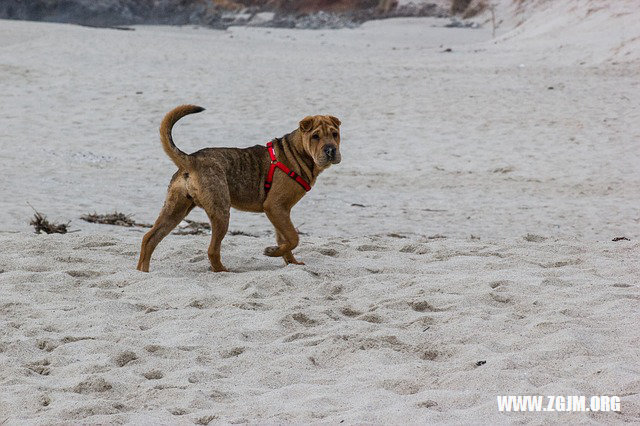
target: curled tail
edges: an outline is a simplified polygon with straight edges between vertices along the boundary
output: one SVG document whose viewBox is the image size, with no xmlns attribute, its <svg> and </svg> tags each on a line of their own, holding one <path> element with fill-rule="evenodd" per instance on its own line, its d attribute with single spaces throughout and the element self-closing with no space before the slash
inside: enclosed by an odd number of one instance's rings
<svg viewBox="0 0 640 426">
<path fill-rule="evenodd" d="M 174 125 L 178 120 L 187 115 L 200 112 L 204 110 L 204 108 L 193 105 L 182 105 L 175 108 L 165 115 L 160 127 L 160 135 L 164 151 L 179 168 L 188 169 L 189 162 L 189 155 L 182 151 L 174 144 L 171 132 Z"/>
</svg>

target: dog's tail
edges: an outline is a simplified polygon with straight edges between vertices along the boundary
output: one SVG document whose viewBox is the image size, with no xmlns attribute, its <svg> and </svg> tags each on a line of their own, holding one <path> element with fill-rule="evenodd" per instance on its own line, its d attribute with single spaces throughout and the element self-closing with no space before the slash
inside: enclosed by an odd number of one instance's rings
<svg viewBox="0 0 640 426">
<path fill-rule="evenodd" d="M 179 168 L 188 169 L 190 157 L 175 145 L 172 136 L 172 128 L 178 120 L 187 115 L 200 112 L 204 110 L 204 108 L 193 105 L 182 105 L 175 108 L 165 115 L 160 127 L 160 135 L 164 151 Z"/>
</svg>

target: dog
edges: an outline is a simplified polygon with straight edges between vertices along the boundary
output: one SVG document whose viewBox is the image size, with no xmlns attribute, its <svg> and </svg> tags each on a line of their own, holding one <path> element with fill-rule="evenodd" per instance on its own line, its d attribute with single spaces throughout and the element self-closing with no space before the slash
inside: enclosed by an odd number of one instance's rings
<svg viewBox="0 0 640 426">
<path fill-rule="evenodd" d="M 269 246 L 263 251 L 266 256 L 283 258 L 286 264 L 305 264 L 296 259 L 291 251 L 297 247 L 299 240 L 298 234 L 290 218 L 290 210 L 313 186 L 319 174 L 330 166 L 341 162 L 340 143 L 340 120 L 334 116 L 326 115 L 307 116 L 300 121 L 297 129 L 264 145 L 258 145 L 246 148 L 206 148 L 188 155 L 175 145 L 172 136 L 172 128 L 178 120 L 187 115 L 202 112 L 204 108 L 193 105 L 182 105 L 167 113 L 160 126 L 160 136 L 164 151 L 178 168 L 170 182 L 165 203 L 152 228 L 143 237 L 137 270 L 148 272 L 152 253 L 162 239 L 172 231 L 196 206 L 204 209 L 211 223 L 211 241 L 207 251 L 211 270 L 215 272 L 228 271 L 221 262 L 221 243 L 227 232 L 231 207 L 248 212 L 264 212 L 275 228 L 277 246 Z"/>
</svg>

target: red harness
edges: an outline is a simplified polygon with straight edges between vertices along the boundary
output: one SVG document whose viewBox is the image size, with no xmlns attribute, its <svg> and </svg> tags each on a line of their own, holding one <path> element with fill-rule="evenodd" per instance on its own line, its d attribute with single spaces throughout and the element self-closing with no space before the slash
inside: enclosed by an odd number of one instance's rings
<svg viewBox="0 0 640 426">
<path fill-rule="evenodd" d="M 265 188 L 265 192 L 268 192 L 271 187 L 276 167 L 280 169 L 284 172 L 291 178 L 293 179 L 307 191 L 311 191 L 311 186 L 300 176 L 290 169 L 285 165 L 281 162 L 277 161 L 274 150 L 273 146 L 273 142 L 268 142 L 267 146 L 271 162 L 268 174 L 266 178 L 264 186 Z"/>
</svg>

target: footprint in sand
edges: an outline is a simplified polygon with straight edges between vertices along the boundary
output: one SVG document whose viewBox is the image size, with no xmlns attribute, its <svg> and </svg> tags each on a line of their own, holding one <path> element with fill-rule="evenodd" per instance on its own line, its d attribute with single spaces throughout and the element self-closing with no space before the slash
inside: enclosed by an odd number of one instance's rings
<svg viewBox="0 0 640 426">
<path fill-rule="evenodd" d="M 56 257 L 55 260 L 59 262 L 68 263 L 90 263 L 90 260 L 85 258 L 68 256 L 64 257 Z"/>
<path fill-rule="evenodd" d="M 493 301 L 505 304 L 511 303 L 512 301 L 511 297 L 499 293 L 503 293 L 509 290 L 509 286 L 513 282 L 506 280 L 501 280 L 499 281 L 495 281 L 490 283 L 489 285 L 491 289 L 496 290 L 489 293 L 489 296 Z"/>
<path fill-rule="evenodd" d="M 339 285 L 335 285 L 330 288 L 329 293 L 334 296 L 339 294 L 343 292 L 344 288 L 342 285 L 338 284 Z"/>
<path fill-rule="evenodd" d="M 203 261 L 207 259 L 207 255 L 197 255 L 189 260 L 190 263 L 195 263 Z"/>
<path fill-rule="evenodd" d="M 115 365 L 119 367 L 123 367 L 132 361 L 136 360 L 139 358 L 138 357 L 134 352 L 130 351 L 124 351 L 116 356 L 112 359 Z"/>
<path fill-rule="evenodd" d="M 39 340 L 37 343 L 37 347 L 41 350 L 43 350 L 47 352 L 51 352 L 59 345 L 49 340 Z"/>
<path fill-rule="evenodd" d="M 25 365 L 26 368 L 40 375 L 49 375 L 51 371 L 49 367 L 48 366 L 50 365 L 50 361 L 46 359 L 40 361 L 38 361 Z"/>
<path fill-rule="evenodd" d="M 158 311 L 160 308 L 156 306 L 152 306 L 144 304 L 139 303 L 134 305 L 137 310 L 142 311 L 146 314 Z"/>
<path fill-rule="evenodd" d="M 47 272 L 52 270 L 53 269 L 48 266 L 44 265 L 32 265 L 24 267 L 24 271 L 31 272 Z"/>
<path fill-rule="evenodd" d="M 147 352 L 152 354 L 155 356 L 168 359 L 176 359 L 182 357 L 182 353 L 176 349 L 154 344 L 148 345 L 144 348 Z"/>
<path fill-rule="evenodd" d="M 197 309 L 204 309 L 205 307 L 205 303 L 201 300 L 194 300 L 187 305 L 189 307 L 193 307 Z"/>
<path fill-rule="evenodd" d="M 410 244 L 403 246 L 399 251 L 399 252 L 404 253 L 413 253 L 421 255 L 430 253 L 431 249 L 423 245 L 417 244 Z"/>
<path fill-rule="evenodd" d="M 411 347 L 399 340 L 397 336 L 393 335 L 388 336 L 383 336 L 372 338 L 367 338 L 359 339 L 354 342 L 354 346 L 360 350 L 383 349 L 389 349 L 400 352 L 406 352 L 411 350 Z"/>
<path fill-rule="evenodd" d="M 383 322 L 383 318 L 377 314 L 373 314 L 369 313 L 371 314 L 366 314 L 359 317 L 357 318 L 360 320 L 366 321 L 367 322 L 374 323 L 378 324 Z"/>
<path fill-rule="evenodd" d="M 437 308 L 428 302 L 424 300 L 418 300 L 420 301 L 415 301 L 409 302 L 409 305 L 414 311 L 419 312 L 441 312 L 446 310 L 446 308 Z"/>
<path fill-rule="evenodd" d="M 433 350 L 423 350 L 425 351 L 420 351 L 420 355 L 419 355 L 422 360 L 431 361 L 436 361 L 440 358 L 440 354 L 437 351 Z"/>
<path fill-rule="evenodd" d="M 341 309 L 341 310 L 342 315 L 349 317 L 356 317 L 362 314 L 362 312 L 356 310 L 349 307 L 345 307 Z"/>
<path fill-rule="evenodd" d="M 95 248 L 106 247 L 115 246 L 116 244 L 115 242 L 107 241 L 91 241 L 77 246 L 72 249 L 77 250 L 81 250 L 87 248 Z"/>
<path fill-rule="evenodd" d="M 73 392 L 81 394 L 100 393 L 108 391 L 112 389 L 112 385 L 103 378 L 93 376 L 95 377 L 90 377 L 76 385 L 72 390 Z"/>
<path fill-rule="evenodd" d="M 381 252 L 386 251 L 389 249 L 386 247 L 381 246 L 377 245 L 365 244 L 357 247 L 358 252 L 359 251 L 368 252 L 366 251 Z"/>
<path fill-rule="evenodd" d="M 332 248 L 321 248 L 317 250 L 319 253 L 326 256 L 335 257 L 338 255 L 338 251 Z"/>
<path fill-rule="evenodd" d="M 585 313 L 583 309 L 579 309 L 566 308 L 559 311 L 559 313 L 568 317 L 577 319 L 581 319 L 585 317 Z"/>
<path fill-rule="evenodd" d="M 307 333 L 295 333 L 283 339 L 283 343 L 288 343 L 293 342 L 297 340 L 308 338 L 316 336 L 315 334 Z"/>
<path fill-rule="evenodd" d="M 77 278 L 93 278 L 105 275 L 105 273 L 100 272 L 96 271 L 92 271 L 84 270 L 85 271 L 77 270 L 71 270 L 65 272 L 72 277 Z"/>
<path fill-rule="evenodd" d="M 550 278 L 545 278 L 541 283 L 541 285 L 547 286 L 547 285 L 551 286 L 560 287 L 573 287 L 573 285 L 571 282 L 554 277 L 548 277 Z"/>
<path fill-rule="evenodd" d="M 236 396 L 235 394 L 219 390 L 218 391 L 217 389 L 212 391 L 209 397 L 215 401 L 218 402 L 224 401 L 232 398 Z"/>
<path fill-rule="evenodd" d="M 51 403 L 51 398 L 47 395 L 43 395 L 40 399 L 40 405 L 44 407 L 46 407 L 50 405 Z"/>
<path fill-rule="evenodd" d="M 503 288 L 511 283 L 510 281 L 506 280 L 502 280 L 498 281 L 494 281 L 489 284 L 489 286 L 493 289 L 500 288 L 498 287 Z"/>
<path fill-rule="evenodd" d="M 240 355 L 245 352 L 246 348 L 242 347 L 238 347 L 222 351 L 220 352 L 220 356 L 225 359 L 239 356 Z"/>
<path fill-rule="evenodd" d="M 291 318 L 297 322 L 308 327 L 310 327 L 315 326 L 319 324 L 319 322 L 308 317 L 306 314 L 302 313 L 295 313 L 291 315 Z"/>
<path fill-rule="evenodd" d="M 491 292 L 489 295 L 491 299 L 497 302 L 505 304 L 508 304 L 512 302 L 511 298 L 506 296 Z"/>
<path fill-rule="evenodd" d="M 542 264 L 543 263 L 537 264 L 540 266 L 544 268 L 559 268 L 567 266 L 574 266 L 583 263 L 583 259 L 568 259 L 570 260 L 566 260 L 546 263 Z"/>
<path fill-rule="evenodd" d="M 542 242 L 546 240 L 547 238 L 540 235 L 538 235 L 529 233 L 525 235 L 524 234 L 523 238 L 525 241 L 530 242 Z"/>
<path fill-rule="evenodd" d="M 436 402 L 432 400 L 427 400 L 425 401 L 419 402 L 419 403 L 415 405 L 419 408 L 425 408 L 434 409 L 438 406 L 437 402 Z"/>
<path fill-rule="evenodd" d="M 207 425 L 213 421 L 214 420 L 218 419 L 218 417 L 214 415 L 209 415 L 201 417 L 197 418 L 194 423 L 200 425 Z"/>
<path fill-rule="evenodd" d="M 84 340 L 93 340 L 97 339 L 95 337 L 85 336 L 66 336 L 61 339 L 61 343 L 64 344 L 72 343 Z"/>
<path fill-rule="evenodd" d="M 422 316 L 415 320 L 409 322 L 404 325 L 407 328 L 413 325 L 414 325 L 420 328 L 423 332 L 427 330 L 436 323 L 435 319 L 425 315 L 426 316 Z"/>
<path fill-rule="evenodd" d="M 260 311 L 266 311 L 272 309 L 271 307 L 265 304 L 257 302 L 244 302 L 240 303 L 234 303 L 231 305 L 237 308 L 245 310 Z"/>
<path fill-rule="evenodd" d="M 191 307 L 198 309 L 202 309 L 211 308 L 214 304 L 214 300 L 212 299 L 196 299 L 192 301 L 186 306 Z"/>
<path fill-rule="evenodd" d="M 397 380 L 387 380 L 383 381 L 380 385 L 383 389 L 393 392 L 400 395 L 412 395 L 417 393 L 421 390 L 421 386 L 419 384 L 412 382 L 408 380 Z"/>
<path fill-rule="evenodd" d="M 143 377 L 144 377 L 149 380 L 158 380 L 163 378 L 165 374 L 161 371 L 157 370 L 152 370 L 147 372 L 143 373 Z"/>
<path fill-rule="evenodd" d="M 21 310 L 19 309 L 27 305 L 26 303 L 14 302 L 8 302 L 10 303 L 5 303 L 0 305 L 0 314 L 6 314 L 8 318 L 11 314 L 16 314 Z"/>
</svg>

